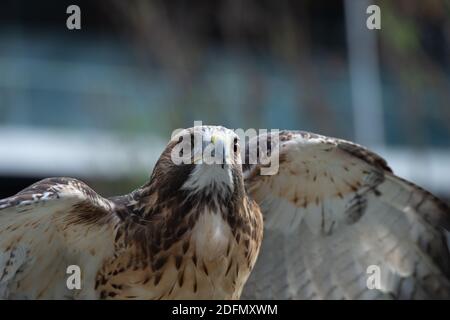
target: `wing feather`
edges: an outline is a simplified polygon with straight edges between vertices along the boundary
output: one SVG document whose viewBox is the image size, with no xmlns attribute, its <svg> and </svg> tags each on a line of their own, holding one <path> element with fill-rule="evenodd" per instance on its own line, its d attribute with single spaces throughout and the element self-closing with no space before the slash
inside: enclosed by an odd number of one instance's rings
<svg viewBox="0 0 450 320">
<path fill-rule="evenodd" d="M 83 283 L 87 286 L 75 294 L 87 298 L 93 298 L 94 288 L 88 285 L 95 283 L 94 276 L 103 258 L 113 253 L 112 225 L 115 218 L 112 212 L 113 204 L 98 195 L 81 181 L 69 178 L 49 178 L 36 183 L 14 196 L 0 200 L 0 298 L 54 298 L 73 297 L 75 292 L 68 290 L 66 283 L 66 268 L 72 264 L 79 265 L 83 273 Z"/>
<path fill-rule="evenodd" d="M 261 207 L 265 220 L 265 235 L 258 260 L 243 293 L 243 298 L 340 299 L 399 299 L 450 298 L 450 261 L 448 233 L 450 229 L 450 210 L 445 204 L 428 192 L 394 175 L 384 159 L 368 150 L 350 142 L 299 131 L 285 131 L 280 134 L 278 148 L 272 148 L 272 152 L 279 152 L 279 172 L 272 176 L 260 176 L 259 171 L 261 165 L 247 166 L 245 172 L 247 190 Z M 380 271 L 380 285 L 375 289 L 368 289 L 369 266 L 376 266 Z M 250 148 L 259 142 L 255 139 L 248 144 Z"/>
</svg>

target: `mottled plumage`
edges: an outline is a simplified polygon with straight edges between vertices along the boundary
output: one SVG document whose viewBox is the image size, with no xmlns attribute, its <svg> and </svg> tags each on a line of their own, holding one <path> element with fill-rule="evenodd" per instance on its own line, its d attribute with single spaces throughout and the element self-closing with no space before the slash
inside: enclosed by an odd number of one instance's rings
<svg viewBox="0 0 450 320">
<path fill-rule="evenodd" d="M 40 181 L 12 197 L 0 201 L 0 298 L 111 298 L 164 299 L 168 298 L 207 299 L 233 299 L 242 298 L 281 299 L 367 299 L 388 298 L 401 299 L 450 298 L 450 259 L 449 246 L 450 210 L 445 204 L 428 192 L 394 175 L 383 159 L 365 148 L 350 142 L 299 131 L 282 131 L 277 139 L 271 134 L 260 136 L 250 141 L 243 161 L 247 160 L 248 150 L 266 139 L 279 144 L 268 151 L 279 159 L 279 172 L 275 175 L 260 175 L 261 164 L 241 164 L 239 143 L 234 133 L 222 127 L 200 127 L 202 142 L 218 142 L 232 161 L 227 165 L 198 164 L 194 152 L 192 164 L 174 165 L 171 155 L 182 134 L 192 135 L 195 129 L 188 129 L 171 140 L 156 165 L 148 183 L 128 195 L 104 199 L 79 180 L 68 178 L 53 178 Z M 65 268 L 72 264 L 80 265 L 83 276 L 81 290 L 67 290 Z M 381 287 L 373 290 L 367 287 L 367 268 L 374 265 L 381 269 Z M 263 239 L 261 209 L 264 219 L 264 241 Z"/>
<path fill-rule="evenodd" d="M 0 201 L 0 298 L 81 298 L 85 299 L 108 298 L 164 299 L 168 298 L 189 299 L 237 299 L 256 260 L 262 238 L 262 217 L 258 207 L 245 193 L 239 152 L 233 152 L 234 146 L 221 139 L 234 134 L 221 127 L 204 127 L 201 134 L 210 142 L 212 135 L 232 151 L 232 163 L 228 165 L 185 164 L 175 165 L 169 156 L 177 142 L 176 138 L 171 141 L 157 163 L 149 182 L 129 195 L 107 199 L 101 197 L 80 181 L 69 178 L 54 178 L 41 181 L 12 197 Z M 66 267 L 73 264 L 80 266 L 82 273 L 82 290 L 69 290 L 66 286 Z M 230 180 L 218 179 L 222 175 Z"/>
<path fill-rule="evenodd" d="M 350 142 L 299 131 L 283 131 L 279 137 L 279 148 L 280 170 L 276 176 L 258 176 L 259 166 L 246 166 L 244 173 L 249 194 L 259 203 L 265 218 L 264 239 L 258 261 L 250 277 L 243 294 L 243 298 L 308 299 L 450 299 L 450 262 L 449 247 L 450 211 L 447 205 L 428 192 L 394 175 L 383 159 L 365 148 Z M 370 266 L 377 266 L 381 272 L 380 288 L 368 289 L 367 280 L 373 274 L 366 272 Z"/>
</svg>

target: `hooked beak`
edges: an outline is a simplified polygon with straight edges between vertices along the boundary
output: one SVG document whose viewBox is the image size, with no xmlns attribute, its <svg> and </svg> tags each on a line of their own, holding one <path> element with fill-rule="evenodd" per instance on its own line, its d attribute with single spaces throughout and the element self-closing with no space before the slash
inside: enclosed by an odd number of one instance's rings
<svg viewBox="0 0 450 320">
<path fill-rule="evenodd" d="M 214 146 L 214 149 L 211 154 L 216 159 L 217 163 L 221 164 L 221 167 L 224 168 L 225 164 L 229 164 L 229 151 L 227 147 L 226 138 L 225 136 L 219 135 L 212 135 L 211 138 L 211 142 Z"/>
</svg>

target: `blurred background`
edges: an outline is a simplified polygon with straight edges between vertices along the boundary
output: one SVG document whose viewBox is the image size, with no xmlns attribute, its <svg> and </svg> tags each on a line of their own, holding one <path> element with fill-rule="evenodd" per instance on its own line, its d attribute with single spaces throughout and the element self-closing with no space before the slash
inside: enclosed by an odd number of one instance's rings
<svg viewBox="0 0 450 320">
<path fill-rule="evenodd" d="M 144 183 L 174 129 L 193 126 L 194 120 L 236 128 L 300 129 L 351 140 L 369 146 L 388 160 L 395 172 L 427 188 L 450 200 L 450 0 L 329 0 L 317 1 L 222 0 L 218 1 L 156 0 L 15 1 L 3 0 L 0 5 L 0 198 L 9 196 L 37 180 L 49 176 L 71 176 L 84 180 L 105 196 L 127 192 Z M 376 3 L 381 9 L 381 30 L 370 30 L 366 27 L 367 7 Z M 81 10 L 81 30 L 67 30 L 67 6 L 77 4 Z"/>
</svg>

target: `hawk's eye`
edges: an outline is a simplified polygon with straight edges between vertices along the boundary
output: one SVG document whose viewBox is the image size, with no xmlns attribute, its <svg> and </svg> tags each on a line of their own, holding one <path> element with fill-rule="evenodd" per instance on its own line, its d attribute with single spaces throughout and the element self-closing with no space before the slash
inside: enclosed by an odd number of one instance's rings
<svg viewBox="0 0 450 320">
<path fill-rule="evenodd" d="M 238 149 L 238 139 L 236 138 L 234 138 L 234 152 L 237 153 Z"/>
</svg>

